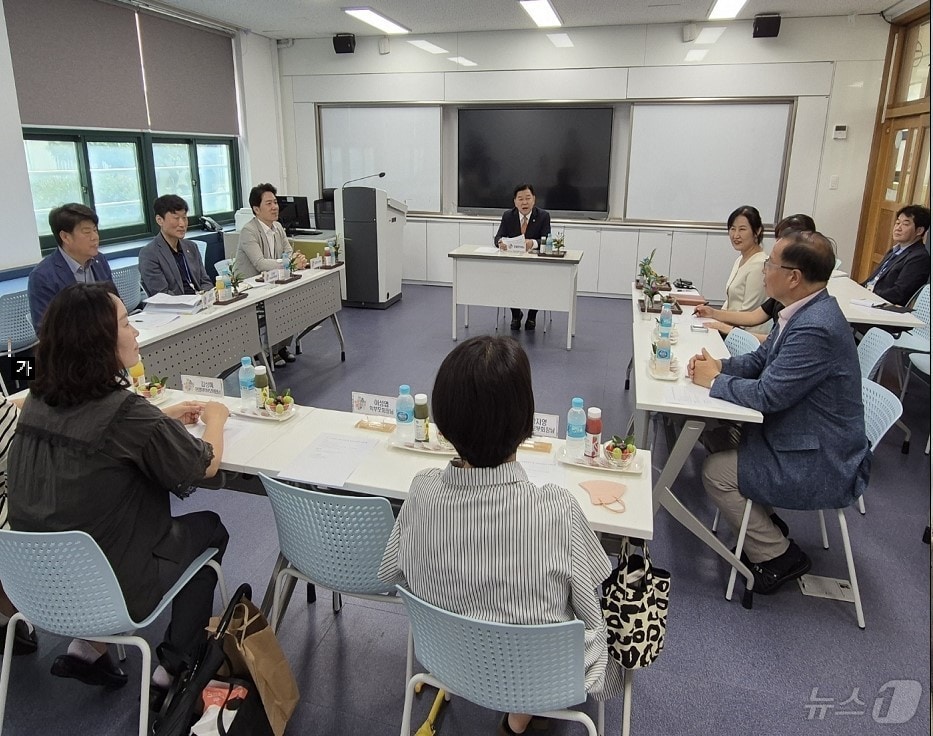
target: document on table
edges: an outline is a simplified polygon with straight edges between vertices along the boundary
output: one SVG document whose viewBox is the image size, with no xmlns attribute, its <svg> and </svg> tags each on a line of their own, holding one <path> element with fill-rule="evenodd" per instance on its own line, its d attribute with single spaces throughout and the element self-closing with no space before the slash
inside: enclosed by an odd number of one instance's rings
<svg viewBox="0 0 933 736">
<path fill-rule="evenodd" d="M 563 465 L 557 464 L 553 454 L 548 454 L 518 451 L 518 461 L 527 474 L 529 481 L 539 486 L 549 483 L 566 487 L 566 475 Z"/>
<path fill-rule="evenodd" d="M 526 248 L 525 243 L 526 239 L 524 235 L 519 235 L 512 237 L 504 237 L 500 239 L 501 243 L 505 244 L 509 252 L 525 252 Z"/>
<path fill-rule="evenodd" d="M 475 248 L 474 252 L 480 254 L 495 254 L 499 252 L 499 248 L 492 246 L 480 246 Z"/>
<path fill-rule="evenodd" d="M 720 409 L 725 408 L 730 408 L 734 409 L 736 405 L 721 399 L 714 398 L 709 395 L 709 389 L 690 383 L 665 386 L 664 401 L 674 404 L 688 406 L 714 408 Z"/>
<path fill-rule="evenodd" d="M 849 300 L 851 304 L 858 306 L 871 308 L 877 305 L 886 303 L 883 299 L 872 300 L 872 299 L 853 298 Z"/>
<path fill-rule="evenodd" d="M 129 319 L 130 323 L 141 329 L 154 329 L 165 325 L 179 318 L 179 314 L 162 312 L 156 313 L 144 311 L 130 316 Z"/>
<path fill-rule="evenodd" d="M 337 488 L 342 488 L 344 484 L 366 457 L 378 443 L 379 439 L 324 433 L 315 438 L 310 444 L 297 450 L 295 457 L 279 474 L 279 478 Z"/>
<path fill-rule="evenodd" d="M 239 420 L 231 415 L 224 426 L 223 440 L 226 447 L 228 447 L 245 434 L 247 427 L 246 422 Z M 186 425 L 186 428 L 190 434 L 199 439 L 203 439 L 204 432 L 207 426 L 200 421 L 196 424 L 192 425 Z"/>
</svg>

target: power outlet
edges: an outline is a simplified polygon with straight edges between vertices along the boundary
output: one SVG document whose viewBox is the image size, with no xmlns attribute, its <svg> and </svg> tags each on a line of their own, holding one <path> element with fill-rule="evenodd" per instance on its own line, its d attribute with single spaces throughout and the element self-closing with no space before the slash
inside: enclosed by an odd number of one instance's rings
<svg viewBox="0 0 933 736">
<path fill-rule="evenodd" d="M 837 190 L 839 187 L 839 175 L 830 175 L 829 188 L 831 190 Z"/>
</svg>

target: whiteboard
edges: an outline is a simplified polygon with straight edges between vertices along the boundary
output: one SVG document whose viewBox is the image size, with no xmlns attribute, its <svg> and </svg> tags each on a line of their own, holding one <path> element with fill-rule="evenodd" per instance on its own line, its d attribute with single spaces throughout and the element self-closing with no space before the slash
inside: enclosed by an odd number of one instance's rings
<svg viewBox="0 0 933 736">
<path fill-rule="evenodd" d="M 758 209 L 765 223 L 777 222 L 793 111 L 791 101 L 746 103 L 634 103 L 633 108 L 624 218 L 631 220 L 722 224 L 733 210 L 742 205 L 752 205 Z"/>
<path fill-rule="evenodd" d="M 350 179 L 384 171 L 386 177 L 359 182 L 359 186 L 373 186 L 385 190 L 392 198 L 405 202 L 410 210 L 440 212 L 441 194 L 441 108 L 437 106 L 407 106 L 403 107 L 322 107 L 320 111 L 322 151 L 323 186 L 337 188 Z"/>
</svg>

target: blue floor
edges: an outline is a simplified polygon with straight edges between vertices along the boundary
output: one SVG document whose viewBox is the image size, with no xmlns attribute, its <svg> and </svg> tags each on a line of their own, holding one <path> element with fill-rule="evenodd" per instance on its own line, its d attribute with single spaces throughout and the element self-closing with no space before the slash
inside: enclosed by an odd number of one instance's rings
<svg viewBox="0 0 933 736">
<path fill-rule="evenodd" d="M 857 629 L 853 605 L 802 596 L 794 584 L 771 596 L 756 596 L 752 611 L 723 599 L 728 567 L 662 510 L 655 519 L 654 563 L 672 571 L 673 585 L 666 648 L 657 663 L 636 675 L 631 733 L 641 736 L 698 735 L 889 734 L 903 736 L 930 734 L 930 548 L 919 539 L 930 515 L 930 458 L 922 452 L 930 427 L 930 393 L 927 385 L 916 379 L 911 385 L 905 417 L 914 432 L 911 454 L 901 454 L 901 432 L 893 428 L 876 452 L 865 517 L 852 508 L 847 513 L 867 624 L 865 631 Z M 399 607 L 346 599 L 341 613 L 333 615 L 326 591 L 309 607 L 299 589 L 288 610 L 279 636 L 297 677 L 302 697 L 287 734 L 398 735 L 401 721 L 407 623 Z M 339 314 L 347 342 L 347 362 L 340 363 L 339 348 L 329 323 L 306 337 L 299 361 L 276 373 L 280 388 L 291 387 L 299 402 L 349 411 L 351 390 L 394 395 L 400 382 L 429 393 L 439 361 L 451 349 L 449 288 L 405 285 L 403 301 L 385 311 L 345 309 Z M 631 346 L 630 306 L 623 300 L 581 298 L 573 351 L 564 350 L 566 315 L 556 314 L 547 335 L 540 330 L 516 335 L 530 353 L 538 411 L 564 416 L 574 394 L 602 408 L 607 433 L 624 429 L 632 413 L 632 397 L 622 389 Z M 110 693 L 51 677 L 48 667 L 68 642 L 42 633 L 38 654 L 14 659 L 5 734 L 133 734 L 136 729 L 138 684 Z M 260 596 L 278 551 L 272 512 L 265 497 L 229 491 L 203 490 L 175 506 L 177 514 L 209 507 L 222 515 L 232 538 L 223 564 L 229 586 L 249 581 Z M 792 535 L 813 560 L 813 574 L 844 576 L 845 563 L 837 524 L 829 517 L 830 551 L 821 550 L 816 514 L 786 512 Z M 498 715 L 454 698 L 442 711 L 440 735 L 495 734 Z M 703 454 L 697 449 L 674 490 L 700 518 L 713 518 L 697 476 Z M 470 335 L 495 331 L 495 309 L 472 308 Z M 607 707 L 607 734 L 619 734 L 622 705 L 617 700 Z M 420 697 L 413 722 L 420 725 L 430 706 L 431 695 Z M 580 734 L 580 727 L 553 724 L 550 734 Z M 132 678 L 139 675 L 139 656 L 131 652 L 126 667 Z M 664 440 L 658 437 L 656 460 L 663 462 Z M 145 634 L 157 642 L 160 625 Z M 918 703 L 913 682 L 922 688 Z"/>
</svg>

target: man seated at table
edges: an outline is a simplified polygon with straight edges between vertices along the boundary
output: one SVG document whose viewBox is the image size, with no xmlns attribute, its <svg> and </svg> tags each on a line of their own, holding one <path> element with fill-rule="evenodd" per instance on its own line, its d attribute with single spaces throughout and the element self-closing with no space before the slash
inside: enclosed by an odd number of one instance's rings
<svg viewBox="0 0 933 736">
<path fill-rule="evenodd" d="M 514 208 L 503 213 L 499 227 L 494 238 L 494 244 L 503 250 L 507 249 L 502 239 L 521 235 L 525 237 L 526 252 L 532 250 L 540 240 L 551 232 L 550 217 L 548 212 L 535 206 L 536 201 L 533 186 L 529 184 L 519 184 L 513 191 Z M 520 308 L 511 308 L 512 317 L 511 330 L 520 330 L 523 313 Z M 525 329 L 531 331 L 535 330 L 537 310 L 529 309 Z"/>
<path fill-rule="evenodd" d="M 68 285 L 75 283 L 109 282 L 113 285 L 112 273 L 106 258 L 99 254 L 98 216 L 91 208 L 79 203 L 68 203 L 50 210 L 48 218 L 50 229 L 59 247 L 42 260 L 29 275 L 27 291 L 33 328 L 38 335 L 45 311 L 54 297 Z"/>
<path fill-rule="evenodd" d="M 149 296 L 158 293 L 177 295 L 192 294 L 211 289 L 213 285 L 206 271 L 197 246 L 193 241 L 184 239 L 188 225 L 188 206 L 185 200 L 178 195 L 170 194 L 157 198 L 153 206 L 160 233 L 139 252 L 139 269 L 144 289 Z"/>
<path fill-rule="evenodd" d="M 261 183 L 251 189 L 248 200 L 255 217 L 241 228 L 235 260 L 237 273 L 244 278 L 256 276 L 263 272 L 282 268 L 282 256 L 287 253 L 290 257 L 294 252 L 282 226 L 278 221 L 279 208 L 276 196 L 277 190 L 271 183 Z M 289 339 L 272 347 L 277 356 L 276 362 L 295 362 L 295 357 L 288 348 Z M 294 253 L 295 268 L 304 268 L 307 261 L 302 253 Z"/>
<path fill-rule="evenodd" d="M 836 301 L 825 289 L 834 267 L 835 254 L 830 241 L 818 232 L 796 232 L 778 241 L 764 265 L 766 293 L 784 305 L 776 328 L 756 352 L 720 361 L 704 351 L 689 361 L 688 372 L 695 384 L 710 388 L 710 396 L 758 410 L 764 415 L 763 424 L 745 423 L 739 433 L 734 426 L 721 426 L 704 433 L 703 442 L 712 453 L 705 461 L 702 475 L 705 489 L 726 519 L 737 530 L 741 525 L 747 497 L 753 501 L 744 548 L 754 579 L 754 592 L 772 593 L 784 583 L 800 577 L 810 569 L 810 559 L 793 541 L 785 538 L 787 526 L 770 508 L 821 509 L 846 507 L 861 495 L 867 484 L 871 455 L 865 433 L 859 362 L 849 327 Z"/>
<path fill-rule="evenodd" d="M 929 280 L 931 269 L 931 258 L 923 243 L 930 226 L 930 209 L 919 205 L 910 205 L 904 207 L 897 212 L 893 230 L 894 245 L 868 279 L 862 284 L 880 297 L 894 304 L 904 306 L 919 289 Z"/>
</svg>

